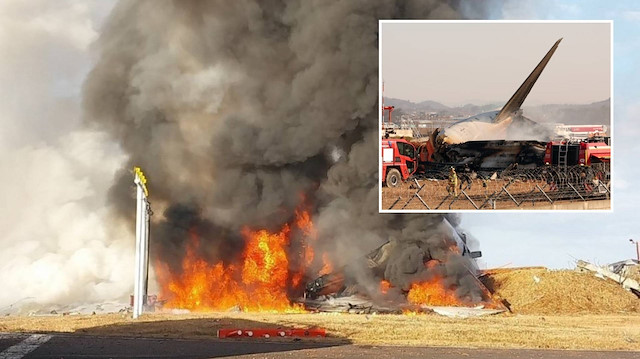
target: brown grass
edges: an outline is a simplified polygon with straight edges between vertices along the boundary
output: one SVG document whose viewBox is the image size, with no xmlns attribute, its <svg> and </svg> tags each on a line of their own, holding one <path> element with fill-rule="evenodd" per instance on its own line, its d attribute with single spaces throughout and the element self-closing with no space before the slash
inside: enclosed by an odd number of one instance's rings
<svg viewBox="0 0 640 359">
<path fill-rule="evenodd" d="M 328 332 L 329 338 L 315 340 L 377 345 L 441 346 L 499 348 L 607 349 L 612 350 L 640 350 L 640 314 L 626 315 L 548 316 L 507 314 L 496 316 L 465 319 L 453 319 L 432 315 L 364 315 L 342 314 L 259 314 L 237 313 L 208 313 L 181 315 L 157 314 L 145 315 L 138 320 L 132 320 L 129 316 L 116 314 L 87 316 L 43 317 L 7 317 L 0 319 L 0 332 L 63 332 L 100 335 L 195 338 L 214 338 L 217 329 L 239 327 L 324 327 Z"/>
<path fill-rule="evenodd" d="M 488 271 L 485 281 L 495 292 L 496 297 L 508 300 L 513 312 L 495 316 L 464 319 L 454 319 L 433 315 L 280 314 L 256 313 L 212 313 L 176 315 L 164 313 L 146 314 L 138 320 L 131 319 L 130 314 L 87 315 L 79 316 L 7 316 L 0 319 L 0 332 L 55 332 L 100 335 L 190 338 L 215 338 L 217 330 L 223 328 L 274 328 L 291 327 L 295 328 L 320 327 L 327 329 L 329 337 L 315 340 L 334 342 L 350 342 L 359 344 L 498 348 L 588 349 L 595 350 L 640 350 L 640 300 L 617 284 L 588 274 L 568 270 L 550 271 L 542 267 L 500 269 Z"/>
<path fill-rule="evenodd" d="M 612 281 L 598 278 L 591 273 L 583 273 L 571 270 L 551 270 L 538 268 L 492 271 L 484 281 L 487 286 L 495 293 L 495 297 L 499 299 L 505 299 L 511 304 L 511 308 L 515 313 L 526 314 L 628 314 L 635 314 L 640 313 L 640 300 L 633 294 L 625 290 L 618 284 Z"/>
</svg>

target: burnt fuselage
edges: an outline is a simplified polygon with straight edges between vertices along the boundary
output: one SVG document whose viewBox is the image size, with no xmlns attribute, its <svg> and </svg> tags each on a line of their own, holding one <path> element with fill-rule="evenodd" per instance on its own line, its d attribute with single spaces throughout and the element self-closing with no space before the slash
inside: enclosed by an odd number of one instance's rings
<svg viewBox="0 0 640 359">
<path fill-rule="evenodd" d="M 440 147 L 437 155 L 442 163 L 449 163 L 458 166 L 467 166 L 473 169 L 481 170 L 498 169 L 503 169 L 515 164 L 525 167 L 537 167 L 544 164 L 544 155 L 547 142 L 522 140 L 524 141 L 492 140 L 494 141 L 471 141 L 459 144 L 443 146 Z"/>
</svg>

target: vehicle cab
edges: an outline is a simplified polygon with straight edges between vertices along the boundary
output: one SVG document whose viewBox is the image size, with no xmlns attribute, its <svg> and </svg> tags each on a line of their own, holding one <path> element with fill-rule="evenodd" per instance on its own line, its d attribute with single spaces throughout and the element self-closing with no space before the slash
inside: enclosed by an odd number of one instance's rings
<svg viewBox="0 0 640 359">
<path fill-rule="evenodd" d="M 382 168 L 382 172 L 380 177 L 383 183 L 390 187 L 395 187 L 399 185 L 401 181 L 405 180 L 416 171 L 417 167 L 416 149 L 411 143 L 403 139 L 391 138 L 384 138 L 381 144 Z"/>
</svg>

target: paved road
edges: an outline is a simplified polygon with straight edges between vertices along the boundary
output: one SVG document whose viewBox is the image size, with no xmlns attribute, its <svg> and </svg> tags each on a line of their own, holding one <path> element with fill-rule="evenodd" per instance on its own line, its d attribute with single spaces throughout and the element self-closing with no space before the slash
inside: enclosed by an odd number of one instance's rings
<svg viewBox="0 0 640 359">
<path fill-rule="evenodd" d="M 47 334 L 0 334 L 0 359 L 37 358 L 169 358 L 210 358 L 234 356 L 241 358 L 350 358 L 365 359 L 380 358 L 384 359 L 403 358 L 433 358 L 450 359 L 454 358 L 501 359 L 559 359 L 564 358 L 611 359 L 640 358 L 640 352 L 614 352 L 519 350 L 401 347 L 382 347 L 313 343 L 301 341 L 281 342 L 226 340 L 191 340 L 112 337 Z"/>
</svg>

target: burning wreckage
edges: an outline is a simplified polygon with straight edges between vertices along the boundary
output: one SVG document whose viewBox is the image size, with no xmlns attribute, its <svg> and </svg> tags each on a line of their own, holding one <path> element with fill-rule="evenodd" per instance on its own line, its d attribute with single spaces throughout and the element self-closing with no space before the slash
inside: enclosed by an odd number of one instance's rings
<svg viewBox="0 0 640 359">
<path fill-rule="evenodd" d="M 452 167 L 458 170 L 472 171 L 477 175 L 488 177 L 506 170 L 513 175 L 513 170 L 517 168 L 528 170 L 551 166 L 567 168 L 579 177 L 585 169 L 569 167 L 589 166 L 596 163 L 602 164 L 598 170 L 600 179 L 608 178 L 609 174 L 610 151 L 609 138 L 598 132 L 593 132 L 587 140 L 575 141 L 565 138 L 555 140 L 553 131 L 523 116 L 521 106 L 559 45 L 562 39 L 559 39 L 552 47 L 503 107 L 499 110 L 479 114 L 459 121 L 444 129 L 437 129 L 426 138 L 420 137 L 411 142 L 401 138 L 392 138 L 394 131 L 392 126 L 386 126 L 385 135 L 381 142 L 382 166 L 381 181 L 389 187 L 394 187 L 411 176 L 435 178 L 446 177 L 446 171 Z M 383 119 L 386 113 L 391 125 L 391 113 L 395 107 L 382 105 Z"/>
<path fill-rule="evenodd" d="M 336 271 L 322 275 L 306 284 L 304 304 L 307 309 L 317 311 L 363 313 L 398 313 L 433 312 L 454 316 L 466 316 L 498 313 L 507 310 L 503 303 L 494 301 L 491 294 L 478 278 L 480 273 L 475 259 L 482 256 L 481 251 L 471 251 L 467 245 L 467 234 L 453 228 L 445 217 L 439 226 L 446 229 L 433 237 L 418 239 L 390 240 L 369 253 L 358 261 L 351 263 Z M 449 237 L 442 233 L 450 233 Z"/>
<path fill-rule="evenodd" d="M 376 17 L 411 17 L 420 9 L 422 14 L 442 15 L 430 3 L 357 9 L 332 2 L 259 2 L 258 11 L 246 12 L 246 6 L 223 6 L 215 2 L 139 2 L 122 2 L 114 8 L 97 44 L 101 56 L 85 81 L 83 103 L 89 121 L 120 145 L 128 159 L 116 176 L 108 199 L 116 217 L 129 224 L 131 213 L 130 167 L 142 166 L 155 181 L 150 255 L 159 300 L 164 308 L 196 311 L 297 312 L 311 310 L 317 301 L 352 294 L 376 304 L 394 300 L 394 307 L 443 304 L 435 298 L 448 298 L 458 305 L 481 305 L 489 297 L 477 281 L 472 256 L 460 243 L 443 216 L 379 215 L 374 162 L 368 160 L 378 141 L 378 126 L 367 119 L 377 111 L 372 89 L 376 89 L 378 64 L 370 59 L 378 50 Z M 306 284 L 326 274 L 343 275 L 345 289 L 305 294 Z M 316 20 L 330 18 L 340 22 L 354 20 L 354 27 L 329 27 L 330 32 L 312 31 Z M 387 241 L 391 242 L 378 251 L 377 265 L 369 266 L 365 254 Z M 132 38 L 142 41 L 147 46 L 130 46 Z M 176 39 L 186 47 L 166 48 Z M 142 15 L 151 11 L 159 13 L 153 20 Z M 164 31 L 169 20 L 174 31 Z M 236 36 L 210 36 L 229 33 Z"/>
<path fill-rule="evenodd" d="M 165 308 L 184 309 L 195 311 L 260 311 L 294 313 L 307 312 L 400 313 L 439 312 L 446 315 L 467 316 L 499 313 L 507 309 L 502 303 L 493 300 L 489 291 L 478 279 L 479 272 L 475 259 L 481 256 L 480 251 L 471 251 L 467 242 L 474 239 L 450 224 L 451 216 L 437 215 L 417 217 L 403 230 L 401 238 L 392 238 L 365 256 L 350 260 L 344 265 L 335 267 L 327 252 L 317 255 L 320 239 L 307 211 L 298 211 L 296 219 L 276 233 L 265 231 L 244 231 L 245 244 L 238 261 L 211 263 L 201 251 L 198 235 L 194 231 L 180 267 L 173 269 L 164 262 L 156 262 L 154 266 L 161 291 L 160 296 Z"/>
</svg>

